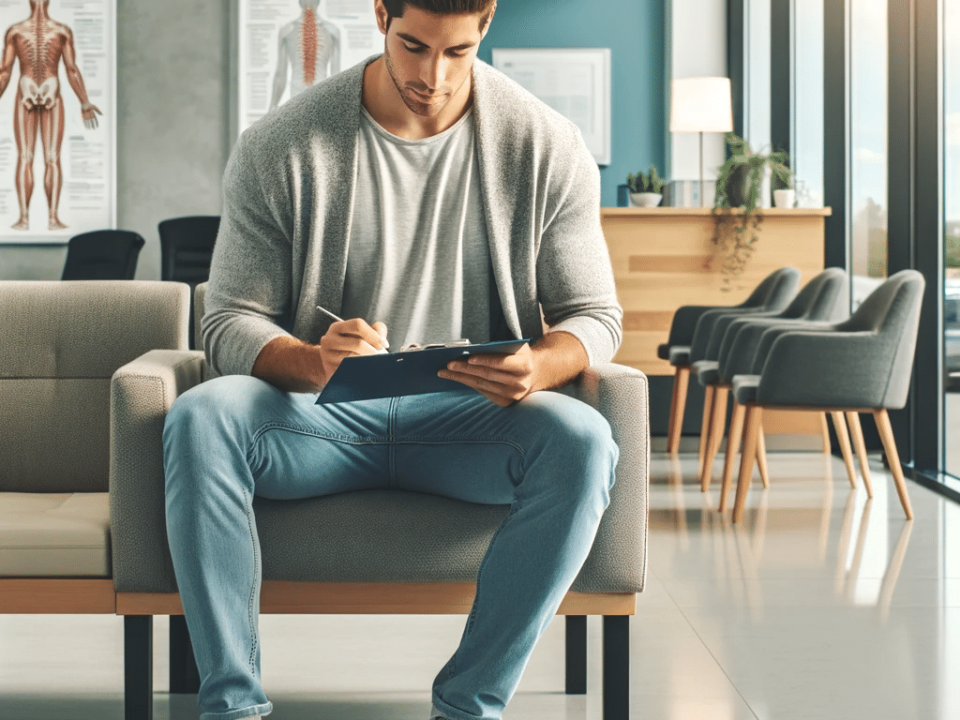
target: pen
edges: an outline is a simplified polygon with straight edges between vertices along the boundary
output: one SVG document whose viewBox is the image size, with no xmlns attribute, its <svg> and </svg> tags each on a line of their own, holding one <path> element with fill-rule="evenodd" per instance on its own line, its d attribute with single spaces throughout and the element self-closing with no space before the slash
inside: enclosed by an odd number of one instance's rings
<svg viewBox="0 0 960 720">
<path fill-rule="evenodd" d="M 332 319 L 337 322 L 343 322 L 344 320 L 328 310 L 323 307 L 318 305 L 317 309 Z M 383 337 L 383 343 L 385 348 L 389 348 L 389 344 L 387 340 Z M 388 351 L 385 349 L 381 349 L 376 352 L 379 354 L 384 354 Z"/>
</svg>

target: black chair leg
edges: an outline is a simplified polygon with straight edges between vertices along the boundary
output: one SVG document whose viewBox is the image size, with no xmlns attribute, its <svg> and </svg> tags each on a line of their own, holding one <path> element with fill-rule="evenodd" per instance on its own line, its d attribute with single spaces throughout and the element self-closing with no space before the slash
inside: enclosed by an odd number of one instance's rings
<svg viewBox="0 0 960 720">
<path fill-rule="evenodd" d="M 181 615 L 172 615 L 170 619 L 169 645 L 170 649 L 170 692 L 180 694 L 198 694 L 200 687 L 200 678 L 185 617 Z"/>
<path fill-rule="evenodd" d="M 566 653 L 566 675 L 565 690 L 566 694 L 586 694 L 587 690 L 587 617 L 568 615 L 566 619 L 565 637 Z"/>
<path fill-rule="evenodd" d="M 152 684 L 153 674 L 153 616 L 124 616 L 124 661 L 125 673 L 124 694 L 125 720 L 153 720 L 153 688 Z"/>
<path fill-rule="evenodd" d="M 629 649 L 630 639 L 629 616 L 603 616 L 603 720 L 629 720 Z"/>
</svg>

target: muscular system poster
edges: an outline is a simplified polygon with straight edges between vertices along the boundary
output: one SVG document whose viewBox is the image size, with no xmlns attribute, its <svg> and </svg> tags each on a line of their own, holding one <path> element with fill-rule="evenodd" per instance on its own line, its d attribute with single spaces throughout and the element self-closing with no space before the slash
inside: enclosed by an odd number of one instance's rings
<svg viewBox="0 0 960 720">
<path fill-rule="evenodd" d="M 238 0 L 237 77 L 236 99 L 238 132 L 244 130 L 265 114 L 314 84 L 382 50 L 384 41 L 376 26 L 373 0 Z"/>
<path fill-rule="evenodd" d="M 0 71 L 0 242 L 14 243 L 66 242 L 74 235 L 91 230 L 115 227 L 115 0 L 0 0 L 0 28 L 4 32 Z"/>
</svg>

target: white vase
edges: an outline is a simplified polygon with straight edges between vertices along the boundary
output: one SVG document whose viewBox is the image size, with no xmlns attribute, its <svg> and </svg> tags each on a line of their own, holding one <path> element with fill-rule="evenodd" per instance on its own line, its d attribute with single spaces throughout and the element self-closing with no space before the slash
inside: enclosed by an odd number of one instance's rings
<svg viewBox="0 0 960 720">
<path fill-rule="evenodd" d="M 776 208 L 793 208 L 796 203 L 796 191 L 793 189 L 779 189 L 774 191 L 774 200 Z"/>
<path fill-rule="evenodd" d="M 662 199 L 662 194 L 645 192 L 647 193 L 630 193 L 630 197 L 632 204 L 636 207 L 657 207 L 660 203 Z"/>
</svg>

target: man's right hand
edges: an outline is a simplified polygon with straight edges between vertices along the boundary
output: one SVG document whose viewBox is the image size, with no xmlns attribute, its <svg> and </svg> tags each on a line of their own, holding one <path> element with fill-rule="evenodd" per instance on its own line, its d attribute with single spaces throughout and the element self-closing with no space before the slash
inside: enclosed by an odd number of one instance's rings
<svg viewBox="0 0 960 720">
<path fill-rule="evenodd" d="M 315 393 L 320 391 L 345 357 L 352 355 L 363 355 L 376 353 L 387 347 L 387 329 L 384 323 L 378 322 L 371 326 L 359 319 L 334 322 L 318 344 L 311 344 L 287 335 L 275 338 L 266 344 L 256 359 L 251 374 L 274 385 L 284 391 L 304 393 Z"/>
<path fill-rule="evenodd" d="M 386 351 L 389 347 L 387 340 L 387 326 L 382 322 L 375 322 L 372 326 L 361 319 L 350 319 L 333 323 L 320 341 L 321 355 L 325 377 L 329 380 L 344 358 L 354 355 L 368 355 Z"/>
</svg>

